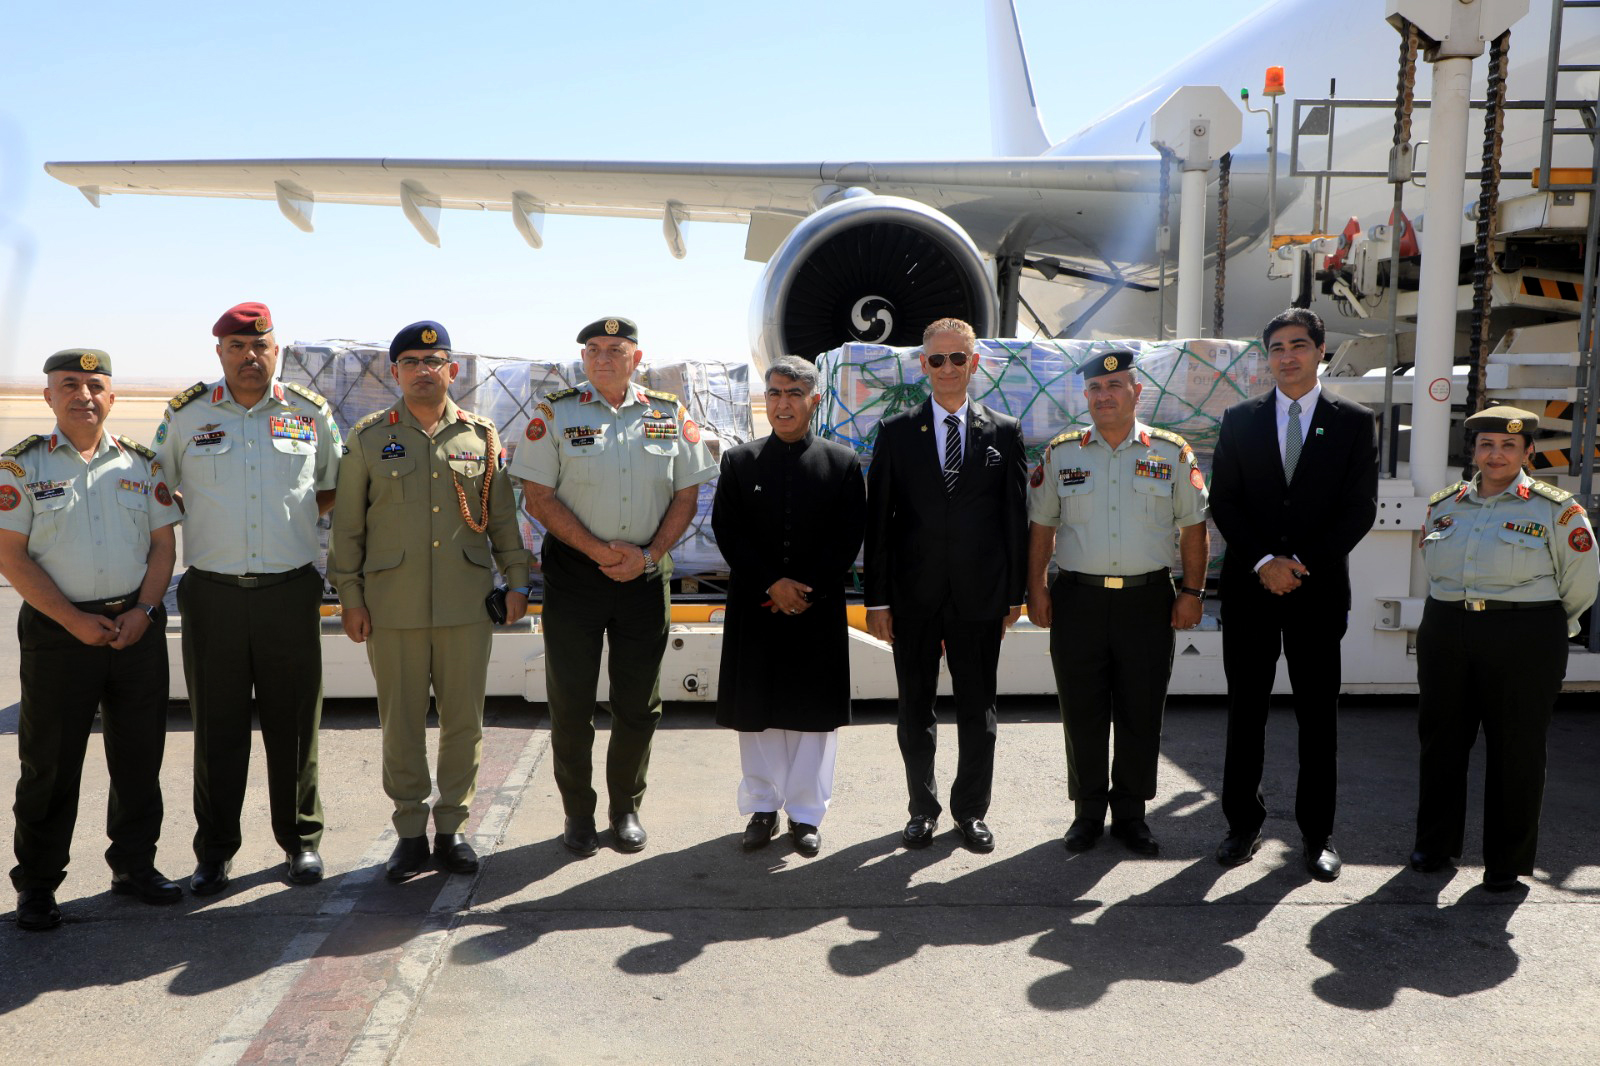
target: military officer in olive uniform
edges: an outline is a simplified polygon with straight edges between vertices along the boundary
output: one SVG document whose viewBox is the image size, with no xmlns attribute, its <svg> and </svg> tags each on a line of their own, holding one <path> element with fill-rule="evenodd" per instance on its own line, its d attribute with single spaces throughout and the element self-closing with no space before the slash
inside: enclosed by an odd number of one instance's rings
<svg viewBox="0 0 1600 1066">
<path fill-rule="evenodd" d="M 242 844 L 240 821 L 249 761 L 253 689 L 266 757 L 268 798 L 273 836 L 284 851 L 291 883 L 310 884 L 322 878 L 323 866 L 318 850 L 324 825 L 317 787 L 317 740 L 322 698 L 320 628 L 322 580 L 313 564 L 319 553 L 317 522 L 332 506 L 342 442 L 327 401 L 308 388 L 273 381 L 279 354 L 270 310 L 257 302 L 229 308 L 212 328 L 224 378 L 198 383 L 173 398 L 155 437 L 156 454 L 184 508 L 184 572 L 178 591 L 185 674 L 194 726 L 195 869 L 190 889 L 198 895 L 218 894 L 228 886 L 233 856 Z"/>
<path fill-rule="evenodd" d="M 609 639 L 610 707 L 613 719 L 606 768 L 609 819 L 620 851 L 643 849 L 647 837 L 637 815 L 644 792 L 652 737 L 660 715 L 659 676 L 668 633 L 670 551 L 695 515 L 699 487 L 719 471 L 701 439 L 701 430 L 674 395 L 644 389 L 630 380 L 643 355 L 634 322 L 610 317 L 587 325 L 578 334 L 587 381 L 541 400 L 508 469 L 522 481 L 528 514 L 547 529 L 542 556 L 544 584 L 543 619 L 554 769 L 566 816 L 563 843 L 577 855 L 592 855 L 598 848 L 594 816 L 598 799 L 591 785 L 591 755 L 602 639 Z"/>
<path fill-rule="evenodd" d="M 458 371 L 447 330 L 435 321 L 421 321 L 401 329 L 390 345 L 391 374 L 401 390 L 402 401 L 362 419 L 352 430 L 341 467 L 330 541 L 329 579 L 341 596 L 345 634 L 366 647 L 376 683 L 383 734 L 383 783 L 395 806 L 393 823 L 400 838 L 385 869 L 390 881 L 403 881 L 424 869 L 430 854 L 426 833 L 433 782 L 427 762 L 426 733 L 430 686 L 437 700 L 439 729 L 437 777 L 440 797 L 433 809 L 435 860 L 452 873 L 472 873 L 479 860 L 462 831 L 474 796 L 481 751 L 483 708 L 492 626 L 483 601 L 492 588 L 491 558 L 513 588 L 507 593 L 506 620 L 520 620 L 527 608 L 529 554 L 521 541 L 510 475 L 500 469 L 500 441 L 492 421 L 459 409 L 447 392 Z"/>
<path fill-rule="evenodd" d="M 1056 436 L 1030 479 L 1029 618 L 1050 631 L 1050 648 L 1065 732 L 1069 796 L 1074 802 L 1074 818 L 1062 841 L 1069 851 L 1087 851 L 1102 835 L 1109 806 L 1112 834 L 1137 854 L 1154 855 L 1160 850 L 1145 820 L 1145 803 L 1155 795 L 1162 719 L 1174 648 L 1174 629 L 1193 629 L 1200 621 L 1208 557 L 1207 492 L 1193 452 L 1181 436 L 1137 421 L 1134 410 L 1143 386 L 1135 380 L 1133 352 L 1114 350 L 1092 355 L 1081 369 L 1092 427 Z M 1182 572 L 1175 596 L 1172 572 L 1175 531 Z M 1053 549 L 1059 572 L 1053 586 L 1047 586 L 1046 571 Z M 1115 752 L 1108 769 L 1107 750 L 1114 723 Z"/>
<path fill-rule="evenodd" d="M 164 810 L 158 778 L 164 751 L 168 686 L 163 598 L 175 559 L 174 524 L 180 516 L 151 451 L 127 438 L 110 436 L 104 425 L 112 405 L 111 360 L 103 350 L 70 349 L 47 358 L 44 397 L 58 420 L 49 436 L 29 436 L 0 456 L 0 571 L 24 599 L 18 618 L 21 696 L 17 738 L 21 769 L 16 789 L 13 884 L 19 893 L 16 920 L 24 930 L 50 930 L 62 921 L 54 895 L 65 874 L 78 806 L 82 765 L 96 712 L 103 707 L 103 740 L 111 783 L 105 856 L 113 872 L 112 890 L 157 905 L 180 900 L 182 891 L 153 865 Z"/>
<path fill-rule="evenodd" d="M 1419 799 L 1413 868 L 1428 873 L 1463 853 L 1469 756 L 1481 727 L 1485 742 L 1483 885 L 1489 891 L 1509 891 L 1534 870 L 1545 773 L 1547 731 L 1568 663 L 1568 638 L 1578 633 L 1580 617 L 1595 602 L 1600 576 L 1592 525 L 1572 493 L 1533 479 L 1524 468 L 1533 453 L 1538 416 L 1513 407 L 1496 405 L 1465 419 L 1465 429 L 1473 435 L 1474 479 L 1453 484 L 1431 497 L 1421 547 L 1430 587 L 1417 637 L 1420 756 Z"/>
</svg>

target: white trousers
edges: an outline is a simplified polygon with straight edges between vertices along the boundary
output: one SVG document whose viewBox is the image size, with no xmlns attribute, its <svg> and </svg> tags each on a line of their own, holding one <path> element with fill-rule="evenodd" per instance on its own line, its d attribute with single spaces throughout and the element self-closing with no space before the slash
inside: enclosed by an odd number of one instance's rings
<svg viewBox="0 0 1600 1066">
<path fill-rule="evenodd" d="M 769 728 L 763 732 L 739 732 L 741 762 L 744 775 L 738 790 L 738 810 L 744 815 L 785 810 L 792 821 L 819 826 L 831 802 L 838 736 L 837 731 L 807 732 Z"/>
</svg>

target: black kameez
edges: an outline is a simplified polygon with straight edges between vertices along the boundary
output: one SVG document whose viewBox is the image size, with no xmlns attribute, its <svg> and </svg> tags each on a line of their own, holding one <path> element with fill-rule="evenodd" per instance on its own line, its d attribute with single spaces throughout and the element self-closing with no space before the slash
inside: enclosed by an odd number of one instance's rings
<svg viewBox="0 0 1600 1066">
<path fill-rule="evenodd" d="M 857 456 L 851 449 L 808 432 L 801 440 L 788 444 L 775 435 L 734 447 L 723 454 L 711 520 L 717 543 L 731 570 L 717 698 L 717 723 L 740 731 L 757 732 L 771 728 L 815 732 L 827 732 L 850 722 L 849 648 L 844 594 L 848 571 L 857 558 L 865 531 L 865 486 Z M 773 582 L 786 577 L 812 587 L 812 606 L 798 615 L 777 614 L 762 605 Z"/>
</svg>

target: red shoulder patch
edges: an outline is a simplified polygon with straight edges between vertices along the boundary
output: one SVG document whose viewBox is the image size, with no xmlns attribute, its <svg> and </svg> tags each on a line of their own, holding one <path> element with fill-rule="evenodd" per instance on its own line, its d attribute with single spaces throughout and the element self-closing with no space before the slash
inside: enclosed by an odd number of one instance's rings
<svg viewBox="0 0 1600 1066">
<path fill-rule="evenodd" d="M 683 424 L 682 429 L 682 435 L 684 440 L 691 444 L 696 444 L 700 442 L 701 438 L 701 433 L 700 428 L 694 420 L 690 419 L 686 419 Z"/>
<path fill-rule="evenodd" d="M 1045 475 L 1043 464 L 1041 461 L 1035 468 L 1030 477 L 1029 481 L 1030 487 L 1037 488 L 1043 484 Z"/>
<path fill-rule="evenodd" d="M 172 497 L 169 489 L 164 482 L 158 482 L 155 488 L 154 493 L 159 503 L 166 507 L 172 505 Z"/>
<path fill-rule="evenodd" d="M 547 432 L 547 428 L 541 418 L 533 417 L 529 422 L 525 432 L 526 438 L 530 441 L 537 441 L 543 438 Z"/>
<path fill-rule="evenodd" d="M 0 486 L 0 510 L 7 511 L 15 509 L 20 503 L 20 494 L 16 488 L 10 485 Z"/>
<path fill-rule="evenodd" d="M 1587 528 L 1580 527 L 1573 530 L 1569 537 L 1569 545 L 1575 552 L 1584 553 L 1590 551 L 1593 546 L 1593 537 Z"/>
<path fill-rule="evenodd" d="M 1190 481 L 1196 490 L 1205 491 L 1205 483 L 1203 474 L 1198 467 L 1192 467 L 1190 473 Z"/>
</svg>

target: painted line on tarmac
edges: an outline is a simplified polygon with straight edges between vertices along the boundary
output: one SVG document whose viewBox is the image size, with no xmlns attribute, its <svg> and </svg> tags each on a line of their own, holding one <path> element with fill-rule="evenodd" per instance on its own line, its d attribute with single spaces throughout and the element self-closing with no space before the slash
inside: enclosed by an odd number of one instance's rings
<svg viewBox="0 0 1600 1066">
<path fill-rule="evenodd" d="M 392 826 L 379 835 L 301 933 L 293 937 L 274 966 L 260 978 L 247 1000 L 235 1011 L 198 1062 L 200 1066 L 237 1066 L 240 1062 L 289 1061 L 305 1066 L 321 1063 L 384 1063 L 390 1060 L 429 981 L 458 910 L 468 903 L 480 875 L 448 875 L 427 912 L 413 915 L 355 914 L 356 908 L 382 881 L 382 868 L 397 838 Z M 470 838 L 482 857 L 492 856 L 548 743 L 548 730 L 486 726 L 480 779 L 502 775 Z M 404 941 L 394 948 L 360 951 L 360 936 L 371 927 L 383 927 Z M 350 950 L 317 954 L 334 937 L 355 944 Z M 345 1035 L 360 1026 L 353 1039 Z M 524 738 L 519 752 L 514 741 Z"/>
</svg>

